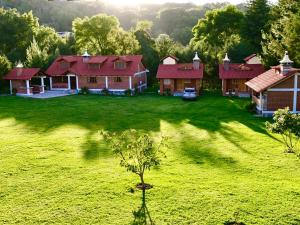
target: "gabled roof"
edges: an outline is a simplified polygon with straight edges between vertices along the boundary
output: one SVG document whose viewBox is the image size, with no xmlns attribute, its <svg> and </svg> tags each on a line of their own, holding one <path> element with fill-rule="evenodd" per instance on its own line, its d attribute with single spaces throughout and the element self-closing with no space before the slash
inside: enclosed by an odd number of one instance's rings
<svg viewBox="0 0 300 225">
<path fill-rule="evenodd" d="M 257 56 L 256 54 L 251 54 L 251 55 L 245 58 L 244 59 L 245 63 L 246 62 L 253 58 Z"/>
<path fill-rule="evenodd" d="M 273 67 L 269 70 L 256 77 L 245 83 L 246 85 L 252 89 L 257 92 L 261 92 L 269 88 L 270 87 L 282 82 L 292 76 L 298 72 L 300 72 L 300 69 L 291 68 L 289 72 L 285 75 L 280 74 L 280 70 L 279 66 L 275 66 L 277 67 Z"/>
<path fill-rule="evenodd" d="M 203 78 L 204 69 L 204 65 L 202 64 L 200 64 L 200 68 L 199 70 L 195 70 L 192 63 L 187 63 L 189 64 L 180 64 L 170 65 L 160 64 L 158 69 L 157 76 L 158 79 L 165 78 L 170 79 L 174 78 L 193 79 L 199 79 Z"/>
<path fill-rule="evenodd" d="M 40 68 L 14 68 L 3 78 L 6 80 L 29 80 L 33 77 L 39 74 L 40 70 Z"/>
<path fill-rule="evenodd" d="M 51 76 L 57 76 L 64 75 L 70 73 L 83 76 L 132 76 L 137 72 L 145 70 L 145 68 L 142 63 L 142 55 L 128 55 L 126 56 L 91 56 L 88 61 L 84 62 L 83 57 L 81 56 L 67 56 L 69 61 L 71 59 L 73 60 L 69 68 L 62 68 L 60 64 L 61 61 L 66 59 L 66 56 L 59 56 L 50 66 L 47 70 L 46 73 Z M 118 69 L 114 67 L 114 60 L 121 59 L 127 63 L 125 69 Z M 89 63 L 97 63 L 101 64 L 100 69 L 93 69 L 88 66 Z"/>
<path fill-rule="evenodd" d="M 229 70 L 225 70 L 224 68 L 224 64 L 220 64 L 219 67 L 219 78 L 222 79 L 251 79 L 259 75 L 265 71 L 263 65 L 261 64 L 231 64 L 233 63 L 229 64 Z"/>
</svg>

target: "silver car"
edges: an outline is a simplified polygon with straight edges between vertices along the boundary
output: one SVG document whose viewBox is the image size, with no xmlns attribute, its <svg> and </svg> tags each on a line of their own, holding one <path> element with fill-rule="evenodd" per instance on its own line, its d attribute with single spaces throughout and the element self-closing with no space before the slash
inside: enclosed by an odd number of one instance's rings
<svg viewBox="0 0 300 225">
<path fill-rule="evenodd" d="M 196 100 L 197 98 L 197 94 L 195 88 L 185 88 L 184 90 L 183 97 L 182 95 L 183 100 Z"/>
</svg>

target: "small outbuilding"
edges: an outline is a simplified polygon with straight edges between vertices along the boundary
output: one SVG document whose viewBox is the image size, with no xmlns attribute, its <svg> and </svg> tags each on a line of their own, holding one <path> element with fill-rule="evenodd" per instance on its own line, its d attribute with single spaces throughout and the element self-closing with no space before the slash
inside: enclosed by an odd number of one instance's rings
<svg viewBox="0 0 300 225">
<path fill-rule="evenodd" d="M 10 92 L 11 94 L 24 95 L 29 95 L 43 93 L 45 92 L 44 78 L 46 78 L 46 76 L 41 72 L 40 68 L 24 68 L 22 64 L 20 62 L 16 67 L 11 70 L 4 78 L 5 80 L 9 80 L 10 82 Z"/>
<path fill-rule="evenodd" d="M 195 89 L 199 95 L 201 87 L 201 81 L 203 77 L 204 70 L 204 66 L 201 61 L 197 53 L 196 53 L 192 63 L 178 63 L 178 58 L 171 56 L 169 56 L 163 59 L 163 64 L 160 64 L 158 70 L 157 74 L 157 78 L 160 83 L 160 94 L 169 94 L 173 95 L 178 96 L 182 95 L 185 88 L 195 88 Z"/>
<path fill-rule="evenodd" d="M 265 71 L 263 66 L 259 58 L 254 54 L 244 59 L 245 63 L 232 63 L 227 54 L 223 60 L 223 64 L 219 64 L 219 77 L 222 81 L 222 92 L 224 96 L 250 97 L 250 93 L 249 88 L 244 83 L 259 75 Z"/>
<path fill-rule="evenodd" d="M 271 69 L 252 79 L 245 84 L 250 88 L 252 95 L 252 100 L 256 105 L 257 110 L 260 114 L 265 115 L 271 115 L 277 110 L 281 108 L 289 107 L 292 113 L 300 113 L 300 70 L 292 67 L 293 63 L 288 56 L 288 52 L 285 52 L 284 58 L 280 61 L 280 65 L 272 67 Z"/>
</svg>

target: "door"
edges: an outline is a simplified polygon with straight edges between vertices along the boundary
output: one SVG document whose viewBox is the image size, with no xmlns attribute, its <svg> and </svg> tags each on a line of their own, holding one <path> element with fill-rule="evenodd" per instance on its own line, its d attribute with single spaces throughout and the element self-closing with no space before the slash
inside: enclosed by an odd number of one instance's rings
<svg viewBox="0 0 300 225">
<path fill-rule="evenodd" d="M 76 90 L 76 77 L 70 77 L 71 90 Z"/>
</svg>

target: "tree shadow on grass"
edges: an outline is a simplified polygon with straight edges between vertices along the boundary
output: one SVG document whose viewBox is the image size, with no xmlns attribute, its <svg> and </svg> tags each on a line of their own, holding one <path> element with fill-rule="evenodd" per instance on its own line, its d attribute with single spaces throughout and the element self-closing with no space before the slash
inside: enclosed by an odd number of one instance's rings
<svg viewBox="0 0 300 225">
<path fill-rule="evenodd" d="M 93 138 L 93 133 L 91 132 L 90 131 L 87 135 L 85 143 L 82 146 L 84 159 L 89 160 L 95 160 L 100 158 L 101 157 L 110 157 L 112 154 L 111 150 L 107 147 L 105 142 L 98 140 Z"/>
<path fill-rule="evenodd" d="M 134 220 L 133 221 L 131 224 L 132 225 L 155 225 L 155 223 L 151 217 L 150 212 L 147 206 L 146 201 L 146 191 L 144 190 L 142 190 L 142 199 L 141 197 L 142 202 L 140 207 L 137 210 L 133 211 Z"/>
<path fill-rule="evenodd" d="M 223 125 L 235 122 L 244 125 L 253 131 L 270 137 L 276 139 L 265 130 L 264 123 L 265 119 L 253 117 L 243 107 L 250 102 L 248 100 L 232 98 L 227 98 L 220 96 L 207 94 L 200 97 L 198 101 L 194 102 L 184 102 L 178 98 L 168 98 L 156 96 L 120 97 L 121 98 L 94 96 L 70 96 L 61 98 L 44 100 L 13 97 L 1 97 L 0 104 L 0 120 L 12 118 L 26 127 L 35 133 L 46 134 L 66 125 L 75 125 L 86 129 L 91 133 L 87 135 L 86 142 L 82 146 L 85 159 L 94 159 L 98 157 L 105 157 L 111 154 L 105 147 L 97 141 L 91 138 L 91 134 L 94 134 L 100 130 L 115 131 L 120 132 L 129 129 L 141 129 L 147 132 L 161 132 L 161 120 L 179 127 L 184 121 L 198 129 L 207 131 L 211 136 L 211 138 L 216 138 L 216 134 L 221 134 L 225 139 L 233 144 L 244 153 L 248 151 L 240 144 L 242 140 L 247 140 L 244 134 L 225 126 Z M 225 159 L 215 151 L 210 150 L 205 147 L 200 152 L 204 158 L 211 159 L 213 163 L 219 158 L 224 162 L 230 160 Z M 188 143 L 186 146 L 182 146 L 183 151 L 192 151 L 191 157 L 196 157 L 199 162 L 195 150 L 189 150 Z M 214 158 L 213 154 L 217 154 Z"/>
</svg>

